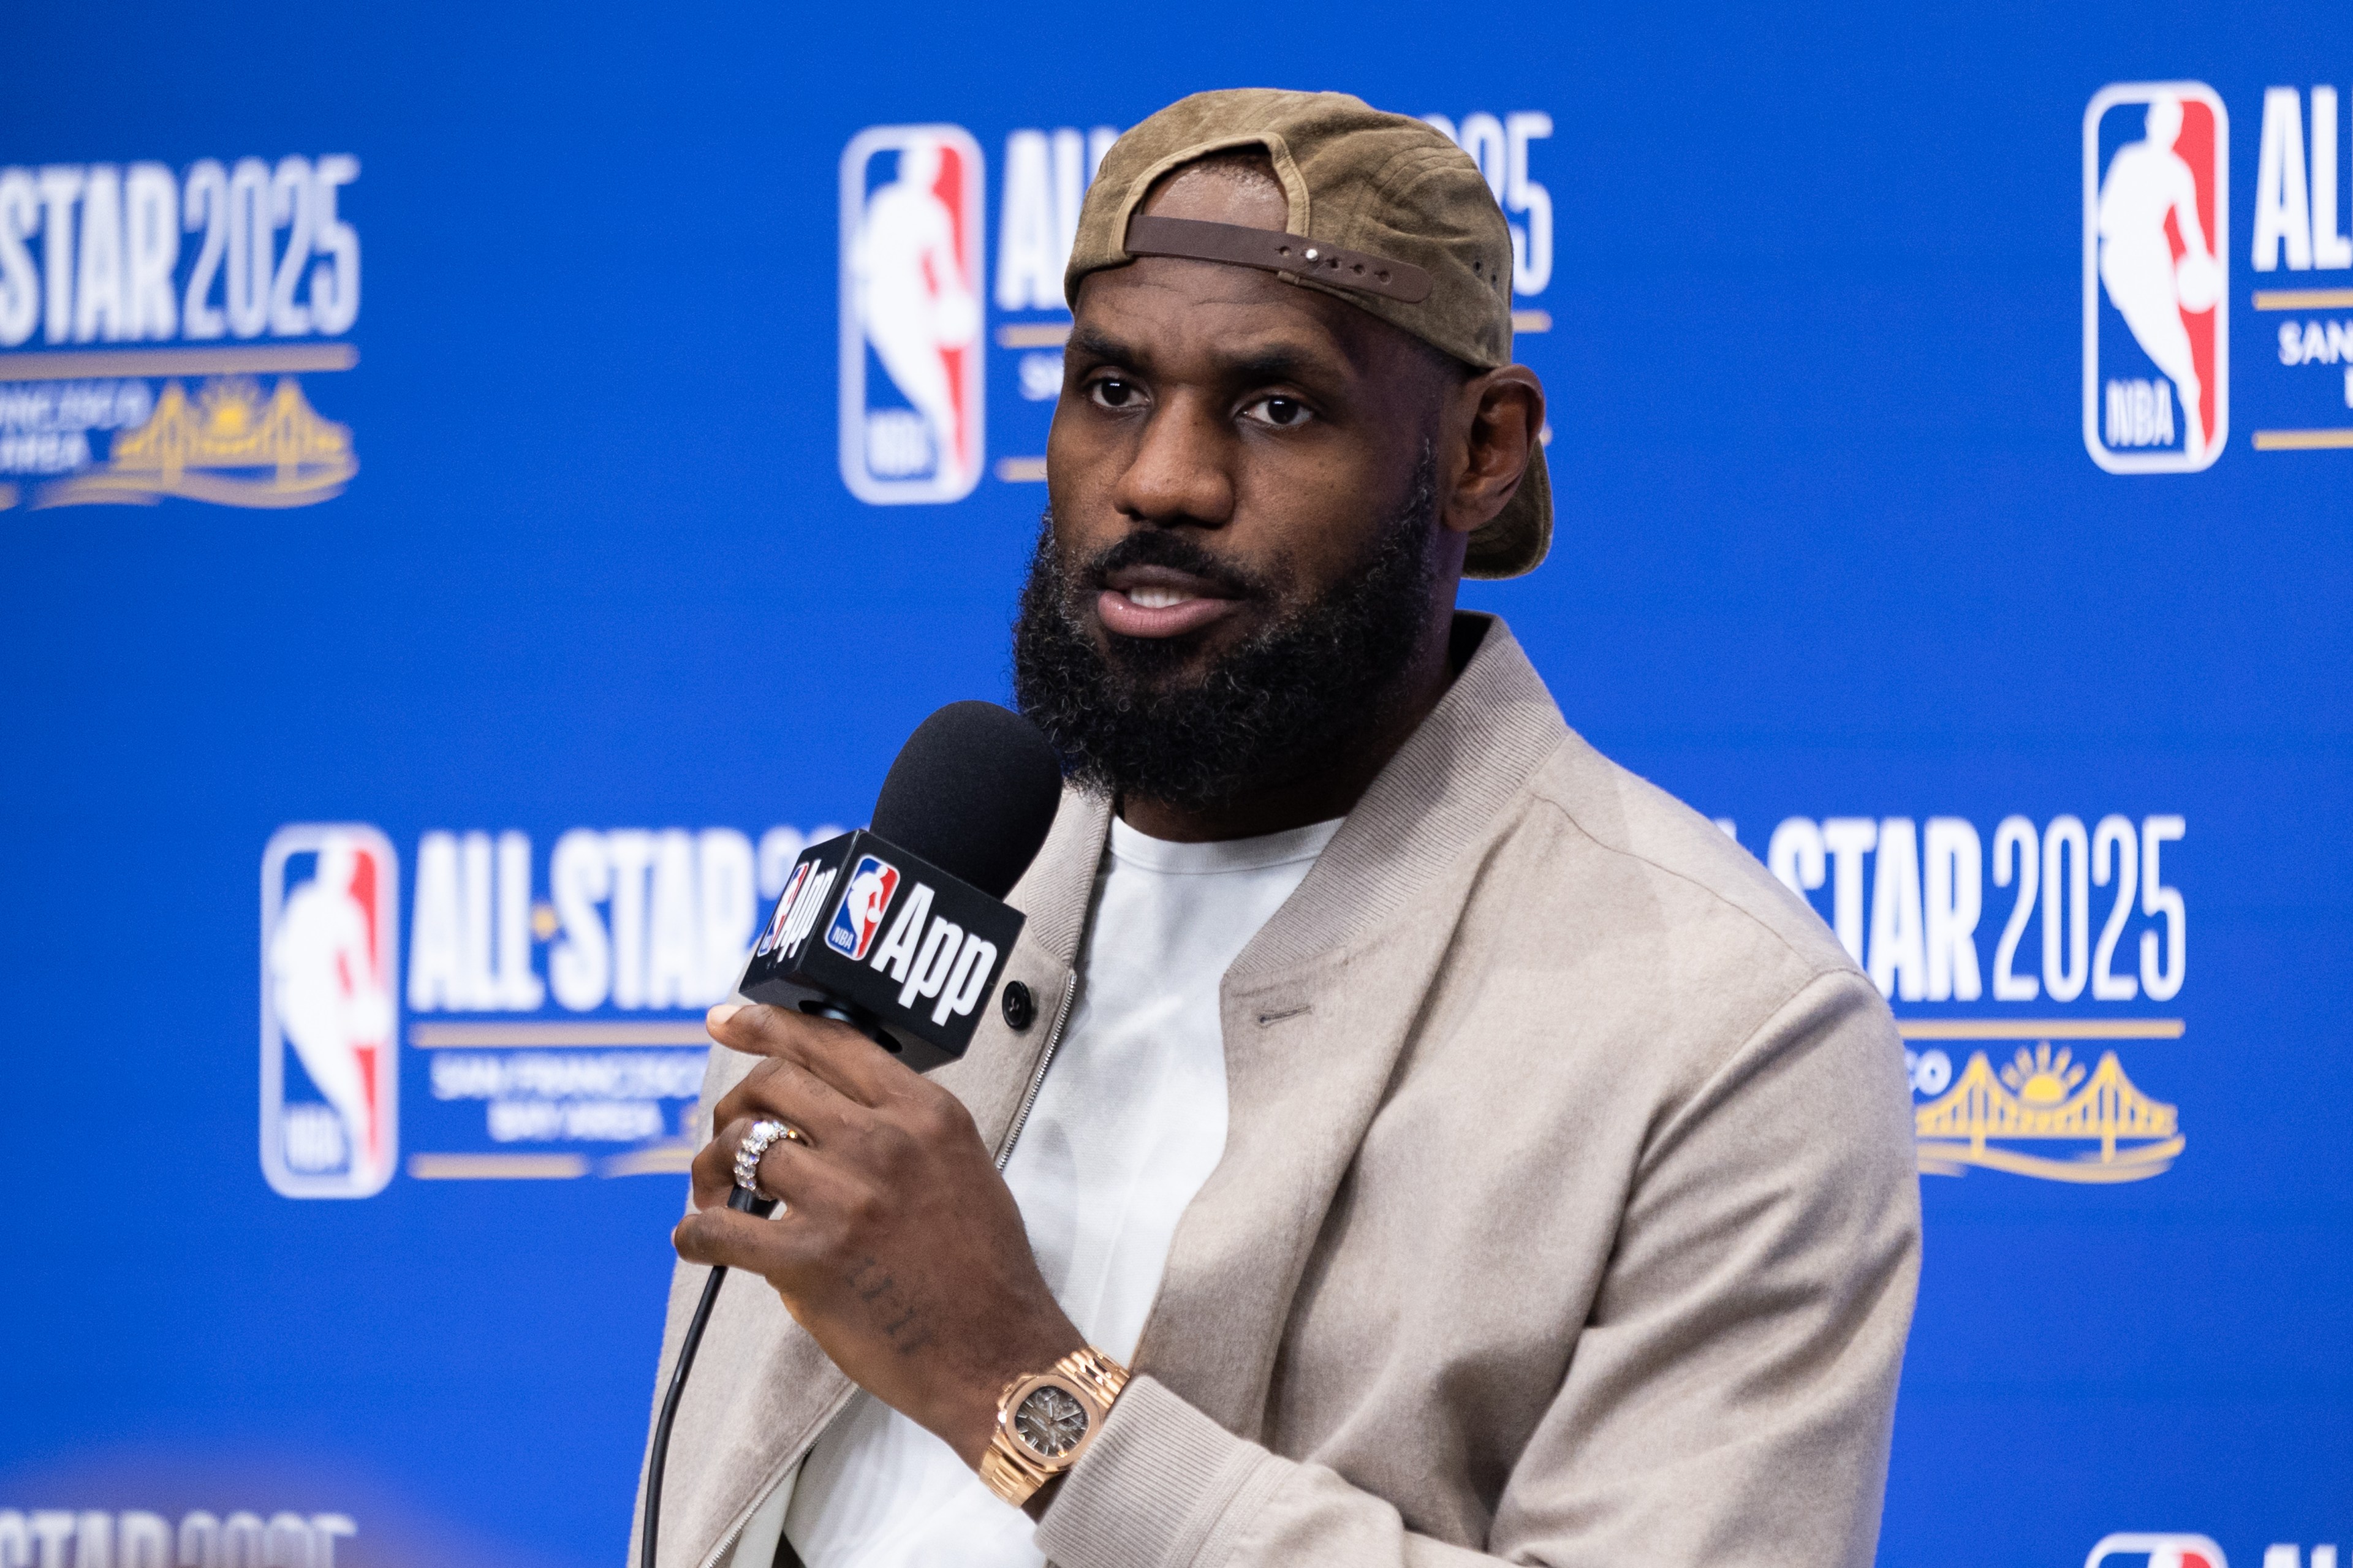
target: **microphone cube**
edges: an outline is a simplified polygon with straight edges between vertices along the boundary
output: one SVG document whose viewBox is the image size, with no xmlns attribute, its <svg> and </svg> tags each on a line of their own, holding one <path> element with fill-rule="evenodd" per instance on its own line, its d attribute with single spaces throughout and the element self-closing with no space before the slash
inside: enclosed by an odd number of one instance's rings
<svg viewBox="0 0 2353 1568">
<path fill-rule="evenodd" d="M 840 1003 L 880 1026 L 891 1048 L 920 1072 L 962 1058 L 1027 919 L 1019 911 L 862 828 L 809 847 L 797 860 L 753 952 L 739 989 L 754 1002 L 800 1008 L 821 1000 Z"/>
</svg>

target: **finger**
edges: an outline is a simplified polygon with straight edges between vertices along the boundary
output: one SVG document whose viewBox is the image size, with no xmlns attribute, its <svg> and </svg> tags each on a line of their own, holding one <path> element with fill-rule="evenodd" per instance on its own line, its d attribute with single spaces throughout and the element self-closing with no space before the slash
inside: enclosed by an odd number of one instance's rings
<svg viewBox="0 0 2353 1568">
<path fill-rule="evenodd" d="M 766 1141 L 766 1150 L 789 1146 L 806 1152 L 813 1152 L 812 1141 L 786 1118 L 746 1115 L 723 1123 L 710 1142 L 696 1153 L 690 1164 L 694 1203 L 699 1205 L 725 1201 L 728 1192 L 735 1185 L 738 1156 L 755 1127 L 765 1121 L 783 1123 L 786 1134 Z M 773 1188 L 768 1195 L 777 1195 Z"/>
<path fill-rule="evenodd" d="M 805 1204 L 812 1188 L 813 1152 L 806 1143 L 788 1136 L 776 1140 L 765 1150 L 753 1173 L 754 1191 L 757 1194 L 777 1200 L 785 1212 L 797 1203 Z"/>
<path fill-rule="evenodd" d="M 719 1134 L 696 1155 L 691 1164 L 693 1202 L 698 1208 L 724 1204 L 736 1185 L 736 1163 L 738 1152 L 758 1121 L 747 1117 L 727 1123 Z M 782 1161 L 792 1153 L 807 1158 L 813 1152 L 808 1144 L 788 1135 L 770 1142 L 755 1172 L 763 1195 L 789 1199 Z"/>
<path fill-rule="evenodd" d="M 673 1230 L 673 1244 L 680 1256 L 689 1261 L 753 1269 L 786 1290 L 811 1268 L 819 1268 L 833 1255 L 861 1208 L 864 1189 L 797 1147 L 779 1142 L 770 1157 L 782 1152 L 789 1168 L 783 1179 L 791 1194 L 775 1216 L 765 1219 L 726 1207 L 723 1202 L 691 1212 Z M 764 1186 L 775 1180 L 766 1159 L 761 1172 Z"/>
<path fill-rule="evenodd" d="M 752 1122 L 742 1119 L 720 1124 L 711 1141 L 699 1150 L 690 1163 L 691 1204 L 696 1209 L 724 1202 L 727 1190 L 733 1185 L 732 1167 L 733 1157 Z"/>
<path fill-rule="evenodd" d="M 778 1119 L 795 1126 L 818 1142 L 836 1141 L 848 1124 L 871 1113 L 868 1108 L 849 1098 L 797 1063 L 778 1057 L 761 1062 L 714 1106 L 714 1123 L 721 1126 L 736 1120 Z"/>
<path fill-rule="evenodd" d="M 770 1221 L 722 1205 L 697 1210 L 681 1219 L 673 1231 L 673 1246 L 679 1256 L 688 1262 L 747 1270 L 773 1278 L 790 1269 L 797 1253 L 789 1219 Z"/>
<path fill-rule="evenodd" d="M 712 1008 L 706 1017 L 706 1028 L 715 1041 L 741 1052 L 790 1061 L 825 1079 L 848 1098 L 862 1100 L 849 1081 L 855 1076 L 829 1067 L 839 1058 L 878 1054 L 871 1042 L 845 1023 L 773 1005 L 732 1004 Z"/>
<path fill-rule="evenodd" d="M 868 1105 L 879 1105 L 901 1090 L 915 1075 L 891 1054 L 855 1029 L 837 1020 L 819 1018 L 778 1007 L 757 1005 L 727 1005 L 710 1010 L 705 1025 L 713 1038 L 735 1050 L 792 1060 L 854 1100 Z"/>
</svg>

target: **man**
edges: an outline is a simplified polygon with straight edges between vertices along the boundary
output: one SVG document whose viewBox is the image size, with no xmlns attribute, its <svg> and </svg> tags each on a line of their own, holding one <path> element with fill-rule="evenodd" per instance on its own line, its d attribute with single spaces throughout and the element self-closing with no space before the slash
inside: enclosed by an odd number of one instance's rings
<svg viewBox="0 0 2353 1568">
<path fill-rule="evenodd" d="M 1453 612 L 1458 579 L 1531 570 L 1551 532 L 1540 385 L 1510 358 L 1508 229 L 1472 163 L 1430 128 L 1338 95 L 1235 90 L 1187 98 L 1124 136 L 1091 188 L 1067 279 L 1075 320 L 1049 455 L 1050 510 L 1016 631 L 1016 695 L 1067 757 L 1073 788 L 1015 901 L 1030 916 L 994 1013 L 961 1062 L 921 1079 L 842 1026 L 754 1006 L 712 1012 L 714 1138 L 695 1162 L 694 1211 L 681 1224 L 664 1375 L 709 1263 L 766 1277 L 722 1295 L 675 1432 L 661 1536 L 664 1565 L 1467 1563 L 1862 1565 L 1872 1560 L 1919 1226 L 1900 1047 L 1881 998 L 1816 919 L 1715 828 L 1579 742 L 1499 620 Z M 723 1206 L 746 1138 L 781 1217 L 762 1221 Z"/>
</svg>

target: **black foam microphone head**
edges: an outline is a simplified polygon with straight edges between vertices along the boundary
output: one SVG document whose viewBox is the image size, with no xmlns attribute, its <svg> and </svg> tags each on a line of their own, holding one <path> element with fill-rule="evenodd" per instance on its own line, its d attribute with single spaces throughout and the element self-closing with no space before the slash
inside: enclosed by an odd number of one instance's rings
<svg viewBox="0 0 2353 1568">
<path fill-rule="evenodd" d="M 871 823 L 872 832 L 997 899 L 1002 900 L 1030 864 L 1049 833 L 1060 800 L 1061 776 L 1059 760 L 1046 739 L 1026 718 L 993 703 L 970 700 L 946 705 L 923 721 L 905 742 L 879 792 Z"/>
</svg>

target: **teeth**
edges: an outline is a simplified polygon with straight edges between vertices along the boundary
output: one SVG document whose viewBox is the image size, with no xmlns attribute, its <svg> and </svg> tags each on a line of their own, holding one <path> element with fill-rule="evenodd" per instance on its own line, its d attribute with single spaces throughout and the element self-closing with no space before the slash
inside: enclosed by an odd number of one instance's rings
<svg viewBox="0 0 2353 1568">
<path fill-rule="evenodd" d="M 1150 609 L 1167 607 L 1194 599 L 1197 595 L 1165 586 L 1149 585 L 1136 587 L 1128 591 L 1126 596 L 1138 606 Z"/>
</svg>

